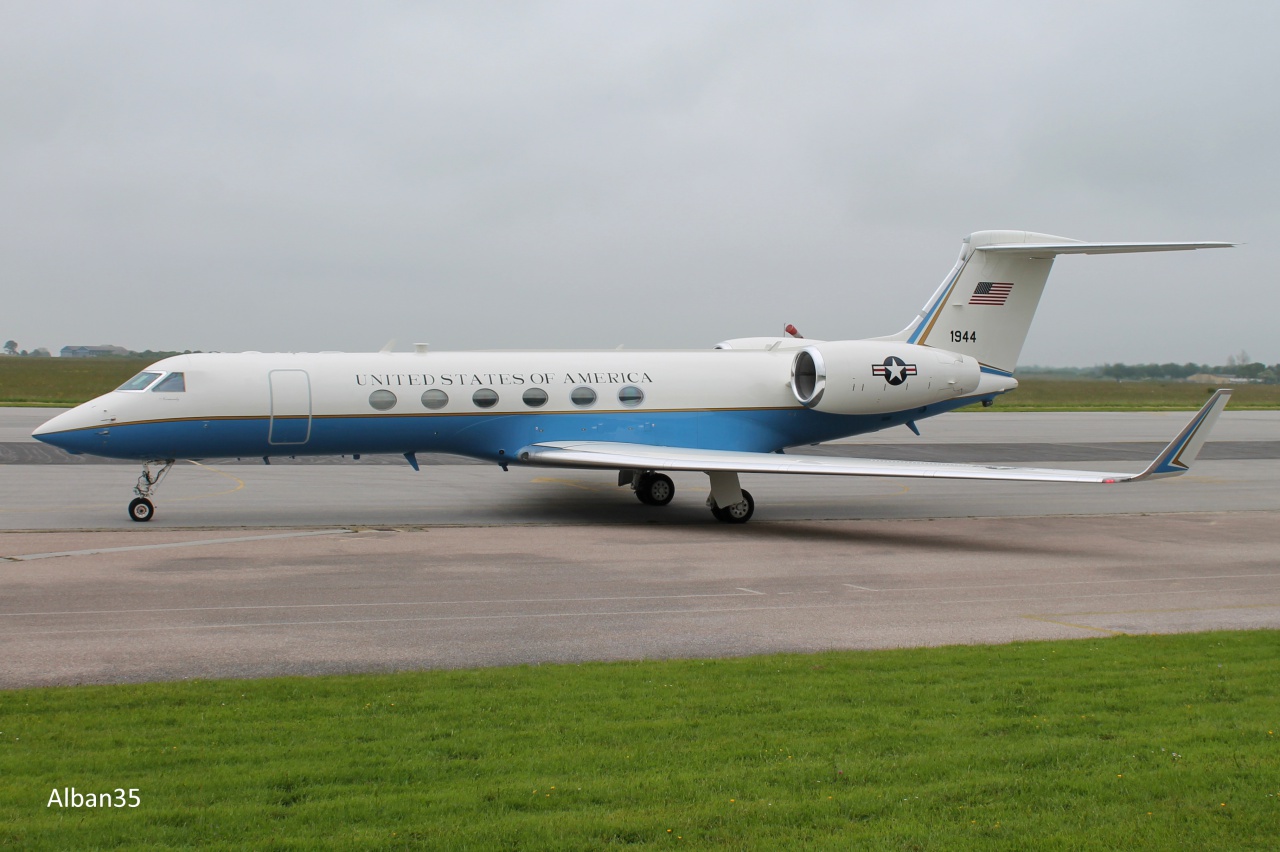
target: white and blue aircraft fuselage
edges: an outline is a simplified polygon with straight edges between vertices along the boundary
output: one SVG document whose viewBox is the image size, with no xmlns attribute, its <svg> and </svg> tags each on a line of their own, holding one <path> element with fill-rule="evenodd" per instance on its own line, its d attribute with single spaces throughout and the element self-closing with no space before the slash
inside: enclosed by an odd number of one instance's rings
<svg viewBox="0 0 1280 852">
<path fill-rule="evenodd" d="M 786 449 L 903 425 L 974 403 L 986 404 L 1017 387 L 1013 369 L 1056 254 L 1150 251 L 1221 247 L 1229 243 L 1087 243 L 1028 232 L 985 231 L 967 237 L 955 267 L 912 323 L 896 335 L 867 340 L 819 341 L 787 337 L 728 340 L 711 350 L 497 351 L 433 352 L 420 345 L 413 352 L 188 354 L 161 360 L 119 388 L 48 421 L 33 436 L 68 451 L 145 462 L 129 513 L 137 521 L 153 517 L 155 486 L 176 459 L 401 453 L 417 469 L 417 452 L 455 453 L 507 465 L 614 469 L 645 504 L 666 505 L 675 493 L 665 471 L 703 471 L 711 478 L 708 505 L 718 520 L 744 523 L 754 512 L 754 500 L 739 484 L 738 473 L 793 473 L 1083 482 L 1133 481 L 1180 474 L 1194 459 L 1230 392 L 1219 391 L 1144 472 L 1122 473 L 840 458 L 785 454 Z"/>
</svg>

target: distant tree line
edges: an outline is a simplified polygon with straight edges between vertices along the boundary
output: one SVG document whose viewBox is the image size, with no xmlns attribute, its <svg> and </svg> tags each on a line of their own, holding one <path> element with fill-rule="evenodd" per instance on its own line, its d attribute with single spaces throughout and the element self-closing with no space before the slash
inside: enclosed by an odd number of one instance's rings
<svg viewBox="0 0 1280 852">
<path fill-rule="evenodd" d="M 36 348 L 30 351 L 23 349 L 19 349 L 18 343 L 13 340 L 7 340 L 3 345 L 3 351 L 5 355 L 16 356 L 41 357 L 50 357 L 51 354 L 47 348 L 41 347 Z"/>
<path fill-rule="evenodd" d="M 97 358 L 120 359 L 144 358 L 151 360 L 157 360 L 182 354 L 193 354 L 193 350 L 177 351 L 163 351 L 147 350 L 139 352 L 130 350 L 125 354 L 100 354 L 93 356 Z M 3 353 L 10 356 L 27 357 L 51 357 L 50 351 L 44 347 L 38 347 L 30 351 L 19 348 L 19 344 L 14 340 L 6 340 L 3 345 Z"/>
<path fill-rule="evenodd" d="M 1249 358 L 1247 353 L 1241 352 L 1239 356 L 1230 356 L 1225 364 L 1215 365 L 1191 363 L 1148 363 L 1138 364 L 1108 363 L 1098 366 L 1083 368 L 1053 368 L 1033 367 L 1019 368 L 1018 374 L 1052 375 L 1067 378 L 1099 378 L 1131 381 L 1136 380 L 1163 380 L 1176 381 L 1202 374 L 1231 377 L 1269 383 L 1280 383 L 1280 364 L 1267 365 Z"/>
<path fill-rule="evenodd" d="M 146 350 L 140 352 L 132 351 L 126 356 L 119 356 L 117 357 L 139 358 L 143 358 L 151 360 L 158 360 L 184 354 L 192 354 L 200 350 L 186 350 L 181 352 L 175 351 L 164 351 Z"/>
</svg>

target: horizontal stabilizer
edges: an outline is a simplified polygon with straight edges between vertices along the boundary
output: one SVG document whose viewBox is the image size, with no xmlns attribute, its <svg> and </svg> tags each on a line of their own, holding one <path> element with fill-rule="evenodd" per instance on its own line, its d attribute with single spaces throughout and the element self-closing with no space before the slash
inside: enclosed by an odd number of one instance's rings
<svg viewBox="0 0 1280 852">
<path fill-rule="evenodd" d="M 1226 242 L 1165 242 L 1109 243 L 1066 242 L 1062 243 L 1010 243 L 976 246 L 974 250 L 989 253 L 1016 254 L 1040 257 L 1047 257 L 1064 254 L 1103 254 L 1190 250 L 1210 248 L 1222 248 L 1233 247 L 1238 244 Z"/>
<path fill-rule="evenodd" d="M 1019 467 L 988 464 L 964 464 L 892 460 L 843 458 L 657 446 L 612 442 L 575 441 L 538 443 L 524 447 L 515 457 L 523 463 L 569 468 L 756 473 L 770 473 L 1059 482 L 1112 483 L 1178 475 L 1188 470 L 1229 398 L 1231 390 L 1218 390 L 1179 434 L 1142 473 L 1133 473 Z"/>
</svg>

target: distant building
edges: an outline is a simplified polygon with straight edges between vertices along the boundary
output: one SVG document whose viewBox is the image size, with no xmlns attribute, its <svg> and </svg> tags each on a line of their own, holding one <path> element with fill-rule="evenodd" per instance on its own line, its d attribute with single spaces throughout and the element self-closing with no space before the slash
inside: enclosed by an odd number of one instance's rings
<svg viewBox="0 0 1280 852">
<path fill-rule="evenodd" d="M 1260 378 L 1253 378 L 1211 374 L 1207 373 L 1198 373 L 1187 377 L 1186 382 L 1205 384 L 1222 384 L 1226 383 L 1235 384 L 1260 383 L 1264 380 Z"/>
<path fill-rule="evenodd" d="M 96 346 L 64 346 L 60 352 L 60 356 L 66 358 L 77 358 L 111 356 L 127 356 L 130 351 L 123 347 L 108 345 L 98 345 Z"/>
</svg>

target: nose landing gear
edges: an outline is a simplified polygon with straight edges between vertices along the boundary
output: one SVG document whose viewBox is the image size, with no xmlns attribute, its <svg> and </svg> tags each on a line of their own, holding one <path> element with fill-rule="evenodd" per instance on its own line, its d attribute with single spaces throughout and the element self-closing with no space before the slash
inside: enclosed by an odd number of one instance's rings
<svg viewBox="0 0 1280 852">
<path fill-rule="evenodd" d="M 130 518 L 137 522 L 143 522 L 148 521 L 153 517 L 154 511 L 154 505 L 148 498 L 136 498 L 129 503 L 129 510 Z"/>
<path fill-rule="evenodd" d="M 144 462 L 143 470 L 134 489 L 137 497 L 130 502 L 128 511 L 131 519 L 136 522 L 145 522 L 151 520 L 154 515 L 155 507 L 151 499 L 160 484 L 175 462 L 173 459 Z M 163 465 L 158 471 L 152 472 L 152 465 Z"/>
</svg>

